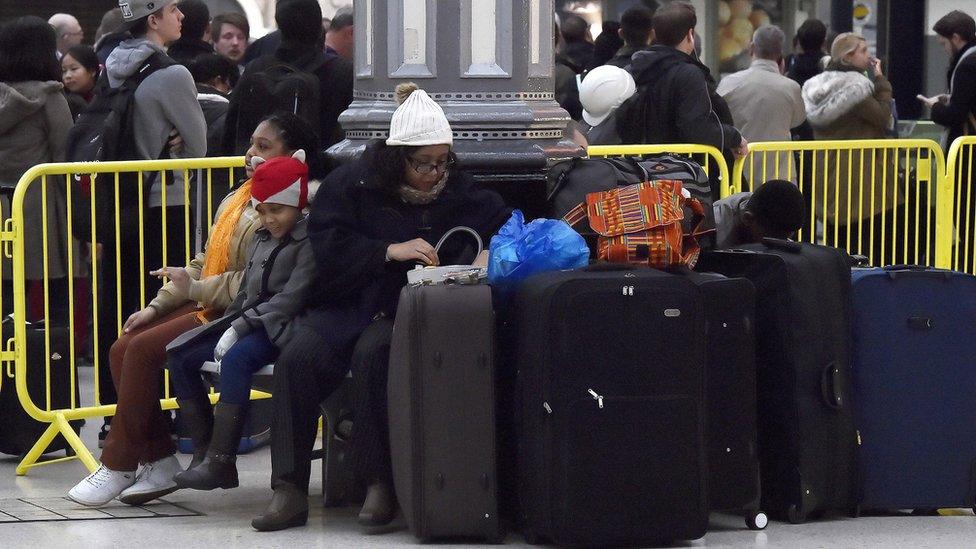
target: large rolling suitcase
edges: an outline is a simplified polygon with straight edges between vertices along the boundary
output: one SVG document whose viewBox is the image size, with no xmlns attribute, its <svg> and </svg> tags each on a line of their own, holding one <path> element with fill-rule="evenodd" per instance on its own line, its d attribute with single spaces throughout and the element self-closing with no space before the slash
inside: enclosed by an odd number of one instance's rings
<svg viewBox="0 0 976 549">
<path fill-rule="evenodd" d="M 762 509 L 799 524 L 812 513 L 834 509 L 857 512 L 857 437 L 851 404 L 850 355 L 850 269 L 847 255 L 838 249 L 766 238 L 763 244 L 744 246 L 744 250 L 713 252 L 702 256 L 698 269 L 747 278 L 755 284 L 757 295 L 756 325 L 757 387 Z"/>
<path fill-rule="evenodd" d="M 80 407 L 77 379 L 75 375 L 75 386 L 71 388 L 70 333 L 67 327 L 45 327 L 43 322 L 26 325 L 26 346 L 27 366 L 26 387 L 32 401 L 38 408 L 55 410 L 71 407 L 71 392 L 75 391 L 75 403 Z M 48 424 L 36 421 L 24 411 L 17 394 L 15 377 L 0 372 L 4 377 L 0 393 L 0 454 L 24 455 L 31 449 L 47 428 Z M 64 449 L 70 454 L 72 453 L 64 437 L 59 433 L 46 448 L 46 453 Z M 7 317 L 3 333 L 13 334 L 12 317 Z M 76 433 L 80 432 L 84 419 L 70 422 Z M 51 378 L 47 377 L 46 370 L 49 361 Z M 7 371 L 14 370 L 12 363 Z"/>
<path fill-rule="evenodd" d="M 702 290 L 707 327 L 706 366 L 706 399 L 707 405 L 706 438 L 708 453 L 708 479 L 709 507 L 714 510 L 728 510 L 745 511 L 746 525 L 752 529 L 764 529 L 768 519 L 759 507 L 759 467 L 757 443 L 755 328 L 755 286 L 746 278 L 730 278 L 714 273 L 689 273 L 689 277 Z"/>
<path fill-rule="evenodd" d="M 704 378 L 704 323 L 701 292 L 688 278 L 647 269 L 625 267 L 605 272 L 580 271 L 545 273 L 528 279 L 518 291 L 514 304 L 520 406 L 518 410 L 518 459 L 521 525 L 530 544 L 545 538 L 559 545 L 636 545 L 702 537 L 707 526 Z"/>
<path fill-rule="evenodd" d="M 393 334 L 388 384 L 390 444 L 395 488 L 402 509 L 411 530 L 421 540 L 448 537 L 480 537 L 492 542 L 501 541 L 501 532 L 498 518 L 495 428 L 495 359 L 494 318 L 490 287 L 486 285 L 435 285 L 404 288 L 401 293 Z"/>
<path fill-rule="evenodd" d="M 942 270 L 899 266 L 880 269 L 854 269 L 853 276 L 854 411 L 862 441 L 860 460 L 863 509 L 930 509 L 944 507 L 973 507 L 976 496 L 976 373 L 973 364 L 976 353 L 976 276 Z"/>
</svg>

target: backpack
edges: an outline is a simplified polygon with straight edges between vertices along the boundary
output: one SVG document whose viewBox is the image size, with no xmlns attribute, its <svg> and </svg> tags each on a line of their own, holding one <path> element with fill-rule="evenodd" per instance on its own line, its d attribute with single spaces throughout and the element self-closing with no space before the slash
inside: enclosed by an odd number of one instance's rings
<svg viewBox="0 0 976 549">
<path fill-rule="evenodd" d="M 592 230 L 599 234 L 597 256 L 601 260 L 660 268 L 679 266 L 695 267 L 700 251 L 697 239 L 703 232 L 701 225 L 706 213 L 698 199 L 683 196 L 681 181 L 673 180 L 656 180 L 643 182 L 602 192 L 588 194 L 585 202 L 579 204 L 563 217 L 571 227 L 587 219 Z M 683 227 L 685 206 L 691 209 L 690 232 L 686 233 Z"/>
<path fill-rule="evenodd" d="M 248 71 L 242 76 L 230 97 L 230 102 L 225 122 L 224 153 L 230 155 L 244 154 L 249 147 L 251 135 L 261 120 L 276 112 L 290 112 L 307 121 L 318 135 L 319 130 L 320 110 L 320 80 L 314 73 L 332 59 L 320 57 L 312 66 L 302 69 L 278 60 L 265 68 L 255 71 Z"/>
<path fill-rule="evenodd" d="M 646 181 L 663 180 L 676 180 L 682 182 L 682 187 L 702 204 L 705 212 L 702 228 L 707 231 L 715 228 L 713 206 L 713 195 L 708 177 L 698 163 L 687 158 L 668 154 L 659 154 L 642 159 L 631 157 L 609 158 L 576 158 L 556 163 L 548 173 L 547 217 L 562 218 L 591 193 L 605 191 Z M 596 239 L 596 234 L 581 227 L 580 231 L 591 245 Z"/>
<path fill-rule="evenodd" d="M 96 85 L 93 101 L 80 115 L 68 134 L 66 148 L 66 162 L 77 162 L 133 160 L 137 158 L 133 133 L 133 111 L 132 107 L 136 90 L 145 79 L 158 70 L 177 64 L 170 57 L 157 52 L 149 56 L 137 71 L 116 88 L 110 86 L 107 74 L 103 72 Z"/>
<path fill-rule="evenodd" d="M 147 58 L 136 72 L 130 76 L 118 87 L 111 87 L 104 71 L 96 84 L 94 99 L 79 116 L 67 137 L 65 158 L 67 162 L 93 162 L 135 160 L 139 158 L 135 146 L 133 108 L 135 93 L 140 84 L 154 72 L 176 64 L 172 59 L 163 54 L 155 52 Z M 91 240 L 91 215 L 88 197 L 90 192 L 99 190 L 92 186 L 88 174 L 74 174 L 75 191 L 72 195 L 73 222 L 72 234 L 83 242 Z M 110 224 L 114 200 L 106 184 L 97 196 L 95 218 L 102 228 L 99 232 L 104 235 Z M 119 205 L 120 211 L 138 203 L 138 194 L 129 183 L 120 184 Z M 122 177 L 128 181 L 137 176 L 125 172 Z M 152 179 L 146 178 L 142 185 L 147 188 Z"/>
</svg>

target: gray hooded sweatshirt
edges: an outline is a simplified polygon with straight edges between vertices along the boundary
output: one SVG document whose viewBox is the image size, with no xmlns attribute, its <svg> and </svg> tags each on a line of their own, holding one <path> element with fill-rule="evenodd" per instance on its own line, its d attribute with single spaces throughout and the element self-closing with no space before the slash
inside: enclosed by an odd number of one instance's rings
<svg viewBox="0 0 976 549">
<path fill-rule="evenodd" d="M 184 149 L 178 156 L 182 158 L 197 158 L 206 156 L 206 122 L 197 98 L 196 88 L 192 77 L 187 68 L 181 65 L 173 65 L 157 71 L 145 79 L 135 92 L 133 118 L 136 150 L 142 159 L 158 159 L 165 147 L 170 133 L 174 128 L 183 139 Z M 154 52 L 165 53 L 163 48 L 144 38 L 124 40 L 112 51 L 106 62 L 106 69 L 111 87 L 118 87 L 142 65 Z M 167 206 L 183 204 L 183 190 L 181 182 L 175 181 L 167 190 Z M 160 206 L 159 181 L 153 184 L 149 206 Z"/>
</svg>

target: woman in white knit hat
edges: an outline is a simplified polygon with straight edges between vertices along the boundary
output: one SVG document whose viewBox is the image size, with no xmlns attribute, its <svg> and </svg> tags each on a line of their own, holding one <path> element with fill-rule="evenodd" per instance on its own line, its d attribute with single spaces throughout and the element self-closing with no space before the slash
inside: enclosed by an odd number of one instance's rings
<svg viewBox="0 0 976 549">
<path fill-rule="evenodd" d="M 392 118 L 388 139 L 370 144 L 359 161 L 336 169 L 322 184 L 309 215 L 309 234 L 321 279 L 309 313 L 299 321 L 298 331 L 276 360 L 272 461 L 273 499 L 264 514 L 251 522 L 257 530 L 277 530 L 306 523 L 311 450 L 315 439 L 319 404 L 341 384 L 350 365 L 354 371 L 356 398 L 353 444 L 358 477 L 368 485 L 367 497 L 359 517 L 364 526 L 390 523 L 396 513 L 387 427 L 387 371 L 391 336 L 398 295 L 407 280 L 406 273 L 415 266 L 471 262 L 474 258 L 473 244 L 462 238 L 451 238 L 436 252 L 432 244 L 457 225 L 472 227 L 487 242 L 511 214 L 498 194 L 479 188 L 470 176 L 456 168 L 451 127 L 440 106 L 413 83 L 397 86 L 396 97 L 399 104 Z"/>
</svg>

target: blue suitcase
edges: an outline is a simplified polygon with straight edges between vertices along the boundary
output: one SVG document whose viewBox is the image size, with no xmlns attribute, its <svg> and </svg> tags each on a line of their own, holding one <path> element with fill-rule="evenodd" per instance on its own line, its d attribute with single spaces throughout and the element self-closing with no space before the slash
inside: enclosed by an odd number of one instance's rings
<svg viewBox="0 0 976 549">
<path fill-rule="evenodd" d="M 976 276 L 924 267 L 891 267 L 853 270 L 853 372 L 855 416 L 861 438 L 860 473 L 863 488 L 862 509 L 926 509 L 973 506 L 976 489 L 976 309 Z"/>
</svg>

